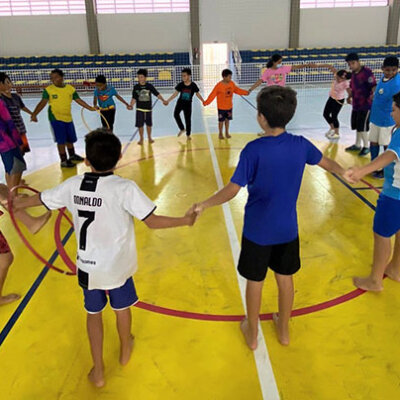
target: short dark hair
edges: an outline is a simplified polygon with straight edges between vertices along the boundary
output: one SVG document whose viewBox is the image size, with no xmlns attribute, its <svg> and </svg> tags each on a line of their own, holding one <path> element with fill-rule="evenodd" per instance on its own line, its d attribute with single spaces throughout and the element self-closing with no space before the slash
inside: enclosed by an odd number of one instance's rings
<svg viewBox="0 0 400 400">
<path fill-rule="evenodd" d="M 113 169 L 119 161 L 122 146 L 118 137 L 105 128 L 100 128 L 91 132 L 85 136 L 86 150 L 86 157 L 93 168 L 97 171 L 107 171 Z"/>
<path fill-rule="evenodd" d="M 383 66 L 384 67 L 399 67 L 399 61 L 397 57 L 395 56 L 388 56 L 384 59 Z"/>
<path fill-rule="evenodd" d="M 182 73 L 185 73 L 191 76 L 192 74 L 192 72 L 190 68 L 184 68 L 182 71 Z"/>
<path fill-rule="evenodd" d="M 147 69 L 140 69 L 137 71 L 137 75 L 142 75 L 146 77 L 148 76 L 148 72 Z"/>
<path fill-rule="evenodd" d="M 400 107 L 400 92 L 399 92 L 393 96 L 393 101 L 399 109 Z"/>
<path fill-rule="evenodd" d="M 5 73 L 4 72 L 0 72 L 0 83 L 6 83 L 4 82 L 8 79 L 10 80 L 9 76 Z"/>
<path fill-rule="evenodd" d="M 99 75 L 95 78 L 95 82 L 97 83 L 106 84 L 107 82 L 107 80 L 105 76 L 103 75 Z"/>
<path fill-rule="evenodd" d="M 272 86 L 262 88 L 257 97 L 257 107 L 258 113 L 263 115 L 271 128 L 285 128 L 286 126 L 292 118 L 296 110 L 297 104 L 297 92 L 288 87 Z"/>
<path fill-rule="evenodd" d="M 226 77 L 233 74 L 231 70 L 229 69 L 224 69 L 222 72 L 222 77 Z"/>
<path fill-rule="evenodd" d="M 340 70 L 336 72 L 337 76 L 338 76 L 347 80 L 351 79 L 352 74 L 347 71 L 343 69 Z"/>
<path fill-rule="evenodd" d="M 61 77 L 64 77 L 64 72 L 61 70 L 57 68 L 55 70 L 54 68 L 51 72 L 51 74 L 57 74 Z"/>
<path fill-rule="evenodd" d="M 357 53 L 353 52 L 354 53 L 350 53 L 346 56 L 345 60 L 346 62 L 355 61 L 359 61 L 359 57 Z"/>
</svg>

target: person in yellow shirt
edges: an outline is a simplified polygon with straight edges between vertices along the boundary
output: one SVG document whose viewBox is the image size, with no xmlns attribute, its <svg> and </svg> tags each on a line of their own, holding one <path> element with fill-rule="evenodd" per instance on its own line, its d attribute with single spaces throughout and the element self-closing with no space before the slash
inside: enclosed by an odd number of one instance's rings
<svg viewBox="0 0 400 400">
<path fill-rule="evenodd" d="M 239 88 L 232 80 L 232 71 L 228 69 L 224 69 L 222 72 L 222 80 L 215 87 L 203 104 L 205 106 L 209 105 L 217 97 L 218 118 L 219 124 L 219 139 L 224 139 L 223 131 L 223 127 L 225 123 L 225 135 L 227 139 L 231 138 L 229 131 L 230 120 L 232 120 L 233 102 L 233 94 L 244 95 L 248 95 L 249 91 Z"/>
<path fill-rule="evenodd" d="M 76 167 L 74 162 L 81 162 L 85 159 L 75 153 L 74 143 L 77 141 L 77 138 L 71 112 L 71 105 L 73 100 L 83 107 L 91 111 L 97 110 L 81 99 L 73 86 L 64 83 L 64 72 L 58 69 L 55 69 L 51 72 L 50 79 L 53 84 L 44 89 L 41 100 L 36 107 L 31 117 L 31 121 L 37 122 L 37 116 L 48 103 L 48 115 L 53 133 L 54 139 L 56 143 L 61 161 L 61 167 L 66 168 Z M 69 158 L 66 156 L 68 151 Z"/>
</svg>

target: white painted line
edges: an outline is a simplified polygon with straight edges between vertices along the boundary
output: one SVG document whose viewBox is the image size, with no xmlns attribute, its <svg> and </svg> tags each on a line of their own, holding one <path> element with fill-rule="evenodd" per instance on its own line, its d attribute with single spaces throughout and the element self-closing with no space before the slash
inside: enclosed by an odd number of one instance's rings
<svg viewBox="0 0 400 400">
<path fill-rule="evenodd" d="M 279 400 L 280 398 L 272 367 L 262 330 L 260 322 L 258 324 L 258 348 L 253 352 L 257 369 L 260 384 L 263 398 L 265 400 Z M 240 252 L 240 246 L 233 220 L 229 204 L 225 203 L 222 206 L 233 258 L 236 267 L 238 263 Z M 218 189 L 222 189 L 224 185 L 215 150 L 210 133 L 207 120 L 204 118 L 205 128 L 213 166 Z M 240 276 L 238 272 L 235 268 L 244 309 L 246 309 L 245 291 L 246 289 L 246 280 Z"/>
</svg>

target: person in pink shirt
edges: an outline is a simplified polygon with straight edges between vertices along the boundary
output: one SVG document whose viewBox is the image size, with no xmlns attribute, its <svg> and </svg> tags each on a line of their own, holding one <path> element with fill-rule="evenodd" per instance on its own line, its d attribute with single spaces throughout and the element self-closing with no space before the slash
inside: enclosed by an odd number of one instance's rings
<svg viewBox="0 0 400 400">
<path fill-rule="evenodd" d="M 295 70 L 303 69 L 308 68 L 312 68 L 313 64 L 308 63 L 304 64 L 292 65 L 282 65 L 283 57 L 279 54 L 274 54 L 268 62 L 265 70 L 259 80 L 257 80 L 249 90 L 250 93 L 264 82 L 266 82 L 268 86 L 278 85 L 279 86 L 286 86 L 286 78 L 289 73 Z"/>
<path fill-rule="evenodd" d="M 324 110 L 323 115 L 330 127 L 328 131 L 325 136 L 329 139 L 340 139 L 339 128 L 340 124 L 339 123 L 338 116 L 345 102 L 346 97 L 350 95 L 350 84 L 351 74 L 344 70 L 336 71 L 332 66 L 331 69 L 334 74 L 334 77 L 328 99 L 325 106 Z"/>
</svg>

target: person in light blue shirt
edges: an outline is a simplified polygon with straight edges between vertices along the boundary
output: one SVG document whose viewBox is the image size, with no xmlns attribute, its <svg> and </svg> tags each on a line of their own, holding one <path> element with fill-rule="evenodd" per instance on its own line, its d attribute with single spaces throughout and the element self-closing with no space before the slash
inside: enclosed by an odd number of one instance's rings
<svg viewBox="0 0 400 400">
<path fill-rule="evenodd" d="M 242 246 L 238 268 L 239 274 L 247 280 L 246 292 L 247 306 L 247 316 L 241 323 L 242 332 L 250 349 L 255 350 L 257 346 L 258 323 L 263 285 L 269 267 L 275 273 L 279 294 L 279 314 L 274 314 L 279 340 L 282 345 L 289 345 L 289 320 L 293 304 L 294 295 L 293 276 L 300 268 L 299 242 L 297 216 L 297 201 L 304 170 L 307 164 L 316 165 L 338 174 L 344 174 L 345 170 L 332 160 L 323 156 L 320 150 L 304 137 L 288 133 L 285 128 L 294 115 L 297 105 L 296 92 L 289 87 L 271 86 L 262 89 L 257 98 L 258 122 L 264 132 L 263 136 L 247 145 L 241 153 L 240 160 L 230 183 L 209 199 L 192 207 L 199 214 L 206 208 L 222 204 L 234 198 L 242 187 L 246 186 L 249 194 L 245 210 Z"/>
<path fill-rule="evenodd" d="M 396 127 L 392 135 L 390 143 L 386 151 L 369 164 L 360 168 L 354 167 L 345 172 L 345 177 L 352 183 L 356 183 L 364 177 L 374 171 L 384 169 L 384 183 L 382 192 L 379 197 L 377 204 L 374 220 L 373 228 L 374 234 L 374 252 L 372 269 L 369 277 L 355 277 L 353 280 L 354 284 L 360 289 L 377 292 L 383 290 L 383 278 L 386 274 L 390 279 L 400 282 L 400 92 L 393 96 L 392 115 Z M 390 262 L 391 250 L 391 237 L 395 235 L 395 242 L 393 256 Z"/>
<path fill-rule="evenodd" d="M 370 131 L 369 135 L 371 159 L 373 161 L 379 154 L 381 145 L 385 151 L 390 142 L 393 126 L 396 124 L 391 116 L 393 96 L 400 91 L 400 74 L 398 74 L 399 64 L 398 58 L 394 56 L 389 56 L 385 58 L 382 66 L 383 76 L 377 86 L 371 110 L 370 122 Z M 381 171 L 375 171 L 372 175 L 376 178 L 383 179 L 383 170 Z"/>
<path fill-rule="evenodd" d="M 94 98 L 93 103 L 95 108 L 98 108 L 101 114 L 101 122 L 103 127 L 110 129 L 110 131 L 113 131 L 114 125 L 115 120 L 116 108 L 115 102 L 113 98 L 114 96 L 126 106 L 128 110 L 132 109 L 128 103 L 119 95 L 114 87 L 110 85 L 107 85 L 107 81 L 105 75 L 98 75 L 95 80 L 96 87 L 94 91 Z"/>
</svg>

